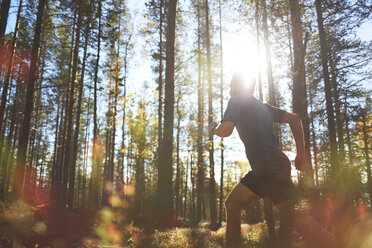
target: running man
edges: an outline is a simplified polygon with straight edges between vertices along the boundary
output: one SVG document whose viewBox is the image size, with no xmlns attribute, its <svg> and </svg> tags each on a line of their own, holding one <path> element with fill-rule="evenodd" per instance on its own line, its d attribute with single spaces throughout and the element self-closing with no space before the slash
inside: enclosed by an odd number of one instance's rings
<svg viewBox="0 0 372 248">
<path fill-rule="evenodd" d="M 221 123 L 211 122 L 210 127 L 217 136 L 222 137 L 226 137 L 230 136 L 235 126 L 245 147 L 248 160 L 252 170 L 247 173 L 233 189 L 229 194 L 225 202 L 227 217 L 227 227 L 226 231 L 227 247 L 237 247 L 241 242 L 240 213 L 241 209 L 250 203 L 266 196 L 270 198 L 279 211 L 281 220 L 281 227 L 279 231 L 279 243 L 285 247 L 289 247 L 294 211 L 294 201 L 296 193 L 295 187 L 291 180 L 290 174 L 291 170 L 291 164 L 288 158 L 279 148 L 277 139 L 274 134 L 273 127 L 273 122 L 282 123 L 288 123 L 290 127 L 295 140 L 297 151 L 297 156 L 295 160 L 295 165 L 298 170 L 304 170 L 311 167 L 305 152 L 304 137 L 302 123 L 300 117 L 296 114 L 287 112 L 264 103 L 254 97 L 253 94 L 254 86 L 247 88 L 241 75 L 237 73 L 233 76 L 230 86 L 230 98 Z"/>
</svg>

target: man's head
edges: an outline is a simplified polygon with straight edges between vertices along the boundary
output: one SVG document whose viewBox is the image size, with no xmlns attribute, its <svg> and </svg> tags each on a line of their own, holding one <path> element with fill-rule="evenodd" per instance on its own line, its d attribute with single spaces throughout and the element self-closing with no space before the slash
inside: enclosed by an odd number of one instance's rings
<svg viewBox="0 0 372 248">
<path fill-rule="evenodd" d="M 230 85 L 230 96 L 232 96 L 238 93 L 246 93 L 253 94 L 255 85 L 254 82 L 254 80 L 252 80 L 252 83 L 248 84 L 245 82 L 245 78 L 244 77 L 241 73 L 237 72 L 233 75 Z"/>
</svg>

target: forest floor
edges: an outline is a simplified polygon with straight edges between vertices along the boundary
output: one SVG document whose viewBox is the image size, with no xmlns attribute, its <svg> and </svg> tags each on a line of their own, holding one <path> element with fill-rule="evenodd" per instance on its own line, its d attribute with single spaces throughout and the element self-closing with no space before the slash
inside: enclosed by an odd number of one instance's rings
<svg viewBox="0 0 372 248">
<path fill-rule="evenodd" d="M 85 211 L 77 210 L 56 215 L 56 212 L 45 212 L 42 206 L 32 206 L 22 202 L 15 203 L 11 205 L 0 203 L 0 247 L 15 247 L 19 248 L 28 247 L 85 248 L 117 248 L 126 247 L 130 248 L 134 247 L 143 248 L 215 248 L 224 247 L 225 241 L 225 233 L 226 229 L 225 222 L 217 231 L 213 231 L 208 228 L 208 222 L 201 223 L 197 226 L 192 227 L 185 225 L 184 226 L 161 231 L 152 229 L 149 231 L 143 228 L 140 228 L 126 221 L 121 214 L 108 208 L 100 211 L 95 216 Z M 243 247 L 256 248 L 264 248 L 269 247 L 267 227 L 265 223 L 251 224 L 253 225 L 242 224 Z"/>
<path fill-rule="evenodd" d="M 212 231 L 207 227 L 207 223 L 201 223 L 198 227 L 188 228 L 174 228 L 163 231 L 159 231 L 155 230 L 153 233 L 145 234 L 143 229 L 132 227 L 129 228 L 124 236 L 126 241 L 120 245 L 108 245 L 105 241 L 94 239 L 86 239 L 84 243 L 84 247 L 127 247 L 150 248 L 220 248 L 224 247 L 226 226 L 224 225 L 216 231 Z M 269 248 L 269 243 L 267 229 L 265 223 L 258 223 L 252 225 L 242 224 L 242 230 L 243 244 L 242 248 Z"/>
<path fill-rule="evenodd" d="M 186 221 L 178 223 L 180 227 L 165 230 L 159 230 L 151 228 L 141 228 L 132 224 L 126 212 L 119 208 L 104 208 L 97 212 L 93 213 L 83 209 L 76 209 L 68 211 L 59 211 L 50 207 L 30 205 L 20 201 L 11 204 L 0 203 L 0 247 L 12 247 L 21 248 L 26 247 L 81 248 L 176 248 L 224 248 L 226 227 L 224 222 L 217 231 L 209 230 L 207 221 L 196 226 L 189 226 Z M 347 212 L 337 216 L 334 221 L 339 221 L 334 232 L 335 237 L 340 241 L 341 247 L 354 248 L 372 248 L 372 216 L 366 207 L 359 210 L 360 216 L 351 218 L 347 217 Z M 270 245 L 267 228 L 264 222 L 253 224 L 242 224 L 243 248 L 275 248 L 275 245 Z M 293 248 L 304 248 L 304 241 L 295 233 L 293 244 Z M 146 218 L 150 224 L 152 219 Z"/>
</svg>

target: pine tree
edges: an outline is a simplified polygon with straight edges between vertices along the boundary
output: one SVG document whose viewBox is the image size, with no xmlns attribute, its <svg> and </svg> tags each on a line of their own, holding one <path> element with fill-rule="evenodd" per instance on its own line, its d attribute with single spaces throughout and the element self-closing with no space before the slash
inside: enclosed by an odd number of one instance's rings
<svg viewBox="0 0 372 248">
<path fill-rule="evenodd" d="M 2 130 L 3 119 L 5 108 L 6 107 L 8 90 L 11 79 L 12 73 L 13 73 L 14 59 L 15 52 L 19 26 L 22 7 L 22 0 L 20 0 L 17 13 L 17 17 L 13 36 L 12 41 L 10 47 L 10 56 L 4 81 L 4 84 L 2 89 L 2 93 L 0 109 L 0 130 Z M 6 161 L 9 153 L 9 147 L 11 144 L 9 138 L 8 140 L 6 148 L 8 152 L 4 151 L 3 167 L 2 179 L 0 178 L 1 183 L 0 188 L 1 190 L 0 195 L 5 192 L 5 183 L 7 176 L 8 171 L 7 170 L 7 165 Z M 12 125 L 14 121 L 14 113 L 12 113 L 13 118 L 11 120 Z M 1 150 L 2 146 L 0 144 L 0 159 L 1 157 Z M 7 1 L 2 1 L 5 2 Z M 1 55 L 0 58 L 1 60 Z"/>
<path fill-rule="evenodd" d="M 174 109 L 174 55 L 176 22 L 177 0 L 170 0 L 168 4 L 167 22 L 166 45 L 166 56 L 165 89 L 164 123 L 164 135 L 161 143 L 159 156 L 158 179 L 158 193 L 159 213 L 160 221 L 162 226 L 170 226 L 173 221 L 173 201 L 172 178 L 172 171 L 173 131 Z"/>
<path fill-rule="evenodd" d="M 216 190 L 214 175 L 214 146 L 213 133 L 210 128 L 208 131 L 208 149 L 209 153 L 210 175 L 209 181 L 210 199 L 210 207 L 211 221 L 210 226 L 212 230 L 216 229 L 217 223 L 216 195 L 215 188 Z M 211 123 L 213 120 L 213 108 L 212 104 L 213 98 L 212 79 L 211 62 L 210 26 L 209 17 L 209 9 L 208 0 L 205 0 L 205 5 L 206 27 L 206 38 L 207 60 L 207 71 L 208 77 L 207 75 L 208 83 L 208 123 Z"/>
<path fill-rule="evenodd" d="M 328 48 L 324 30 L 323 21 L 323 16 L 321 2 L 320 0 L 315 0 L 315 3 L 317 15 L 317 19 L 319 34 L 320 43 L 321 51 L 321 55 L 323 75 L 324 84 L 326 97 L 326 104 L 328 125 L 330 148 L 330 160 L 333 173 L 337 173 L 338 169 L 338 155 L 336 139 L 336 128 L 335 124 L 334 115 L 333 102 L 331 94 L 331 87 L 329 74 L 328 63 Z"/>
<path fill-rule="evenodd" d="M 197 198 L 196 215 L 196 222 L 200 222 L 202 215 L 202 203 L 204 200 L 204 177 L 205 179 L 204 170 L 204 160 L 203 156 L 204 150 L 203 142 L 204 132 L 203 128 L 204 116 L 204 102 L 202 80 L 201 72 L 202 68 L 201 47 L 201 35 L 202 37 L 201 28 L 201 24 L 200 1 L 198 0 L 196 8 L 197 8 L 198 29 L 197 31 L 198 39 L 197 43 L 198 43 L 197 53 L 198 53 L 198 110 L 198 116 L 197 123 L 198 127 L 197 140 L 197 172 L 196 187 Z"/>
<path fill-rule="evenodd" d="M 7 25 L 8 18 L 10 5 L 11 0 L 2 0 L 0 7 L 0 59 L 1 63 L 0 64 L 0 70 L 1 68 L 2 63 L 4 60 L 3 55 L 4 55 L 6 50 L 5 37 L 5 33 Z M 1 118 L 2 118 L 2 114 L 0 117 Z M 1 124 L 0 126 L 1 128 Z"/>
<path fill-rule="evenodd" d="M 222 26 L 222 9 L 221 0 L 219 0 L 219 29 L 220 51 L 220 103 L 220 111 L 221 109 L 220 116 L 222 121 L 224 108 L 223 99 L 224 93 L 223 89 L 224 79 L 223 57 Z M 223 211 L 223 207 L 224 191 L 223 193 L 224 179 L 224 140 L 222 137 L 221 139 L 220 145 L 221 149 L 221 173 L 220 178 L 219 207 L 218 226 L 221 226 L 224 212 Z"/>
<path fill-rule="evenodd" d="M 81 77 L 79 81 L 78 90 L 78 99 L 77 104 L 75 124 L 75 128 L 73 142 L 72 158 L 72 162 L 70 170 L 69 186 L 68 199 L 68 205 L 71 210 L 73 208 L 75 187 L 75 175 L 77 159 L 78 149 L 78 142 L 80 130 L 80 120 L 82 103 L 83 97 L 83 93 L 86 61 L 87 59 L 87 52 L 90 30 L 90 13 L 88 13 L 89 18 L 87 19 L 87 23 L 85 29 L 85 36 L 83 58 L 82 62 Z M 88 6 L 83 6 L 86 7 Z"/>
<path fill-rule="evenodd" d="M 62 202 L 67 208 L 72 208 L 72 206 L 68 205 L 68 189 L 71 185 L 71 181 L 76 179 L 72 177 L 75 175 L 75 168 L 72 168 L 71 161 L 71 157 L 72 153 L 71 148 L 72 144 L 73 124 L 73 109 L 75 102 L 74 96 L 75 94 L 75 87 L 79 58 L 80 38 L 81 30 L 83 15 L 83 4 L 82 0 L 79 0 L 76 7 L 78 12 L 78 17 L 76 29 L 75 40 L 73 55 L 72 69 L 71 74 L 71 78 L 69 84 L 68 95 L 68 108 L 66 114 L 66 119 L 67 125 L 65 141 L 65 154 L 63 168 L 63 189 Z"/>
<path fill-rule="evenodd" d="M 92 158 L 92 165 L 91 178 L 89 188 L 90 195 L 89 193 L 90 204 L 93 209 L 97 208 L 99 205 L 99 178 L 101 173 L 100 162 L 101 158 L 100 154 L 100 150 L 101 146 L 100 146 L 98 125 L 97 110 L 97 102 L 98 80 L 98 76 L 100 59 L 102 28 L 102 1 L 98 1 L 98 9 L 97 13 L 98 21 L 97 49 L 97 54 L 94 72 L 94 86 L 93 119 L 93 135 Z"/>
<path fill-rule="evenodd" d="M 19 138 L 18 148 L 17 155 L 17 162 L 15 174 L 15 185 L 18 192 L 20 196 L 22 196 L 24 181 L 24 177 L 26 162 L 26 156 L 27 146 L 29 141 L 30 125 L 31 117 L 33 110 L 33 103 L 34 99 L 35 85 L 37 78 L 37 69 L 38 53 L 40 46 L 40 41 L 42 21 L 45 6 L 47 1 L 45 0 L 39 0 L 37 16 L 34 35 L 33 43 L 32 48 L 31 61 L 29 73 L 27 80 L 27 93 L 23 119 L 21 131 Z"/>
</svg>

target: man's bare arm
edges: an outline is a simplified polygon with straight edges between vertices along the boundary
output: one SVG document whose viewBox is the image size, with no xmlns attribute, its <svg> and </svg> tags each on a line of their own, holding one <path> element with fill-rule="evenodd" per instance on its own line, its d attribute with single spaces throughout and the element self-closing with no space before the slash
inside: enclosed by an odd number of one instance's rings
<svg viewBox="0 0 372 248">
<path fill-rule="evenodd" d="M 284 117 L 283 115 L 282 123 L 287 123 L 289 124 L 293 135 L 295 140 L 296 146 L 297 154 L 306 152 L 305 151 L 305 147 L 304 138 L 303 128 L 301 119 L 297 114 L 293 113 L 285 112 Z"/>
<path fill-rule="evenodd" d="M 301 119 L 297 114 L 293 113 L 286 112 L 283 117 L 282 121 L 283 123 L 287 123 L 290 125 L 291 131 L 294 137 L 296 145 L 297 155 L 295 161 L 295 165 L 298 170 L 305 170 L 309 168 L 309 164 L 308 159 L 306 155 L 305 148 L 304 135 L 302 123 Z"/>
<path fill-rule="evenodd" d="M 210 128 L 217 125 L 217 126 L 213 131 L 213 133 L 220 137 L 226 137 L 230 136 L 233 131 L 235 124 L 231 121 L 226 120 L 221 123 L 212 122 L 210 125 Z"/>
</svg>

